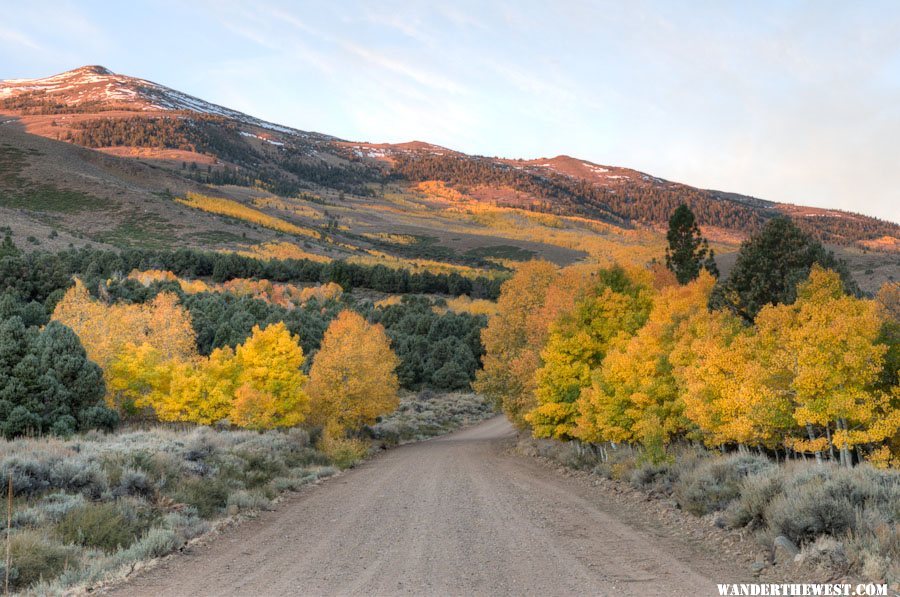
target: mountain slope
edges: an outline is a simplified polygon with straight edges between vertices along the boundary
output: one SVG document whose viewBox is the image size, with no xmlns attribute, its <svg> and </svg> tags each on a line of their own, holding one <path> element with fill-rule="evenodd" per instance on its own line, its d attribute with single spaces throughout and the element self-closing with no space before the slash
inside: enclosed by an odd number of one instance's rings
<svg viewBox="0 0 900 597">
<path fill-rule="evenodd" d="M 677 204 L 688 203 L 711 235 L 724 239 L 738 239 L 759 228 L 769 217 L 786 214 L 827 242 L 900 252 L 900 225 L 852 213 L 775 203 L 737 194 L 700 189 L 625 168 L 595 164 L 567 156 L 534 160 L 517 160 L 472 156 L 426 143 L 384 144 L 356 143 L 273 124 L 142 79 L 116 74 L 100 66 L 87 66 L 47 78 L 0 82 L 0 113 L 8 126 L 22 127 L 26 132 L 97 150 L 108 155 L 139 160 L 170 180 L 165 187 L 232 186 L 261 190 L 280 197 L 329 196 L 373 200 L 391 184 L 414 194 L 419 184 L 439 181 L 476 204 L 596 220 L 624 229 L 662 227 Z"/>
</svg>

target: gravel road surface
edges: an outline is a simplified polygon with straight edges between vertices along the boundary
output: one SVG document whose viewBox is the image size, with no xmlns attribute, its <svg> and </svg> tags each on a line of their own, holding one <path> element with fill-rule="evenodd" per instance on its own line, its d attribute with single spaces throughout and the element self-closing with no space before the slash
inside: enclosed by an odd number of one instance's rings
<svg viewBox="0 0 900 597">
<path fill-rule="evenodd" d="M 700 595 L 716 595 L 715 584 L 730 576 L 728 566 L 695 544 L 683 542 L 620 505 L 607 504 L 591 487 L 510 450 L 515 432 L 505 418 L 499 417 L 447 436 L 390 450 L 357 468 L 288 498 L 276 509 L 226 531 L 219 538 L 167 559 L 106 593 L 134 596 L 184 595 Z"/>
</svg>

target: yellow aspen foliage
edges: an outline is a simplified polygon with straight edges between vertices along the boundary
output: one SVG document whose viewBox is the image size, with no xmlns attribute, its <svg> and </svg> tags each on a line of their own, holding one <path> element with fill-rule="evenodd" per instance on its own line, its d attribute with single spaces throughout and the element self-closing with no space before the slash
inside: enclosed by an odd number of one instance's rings
<svg viewBox="0 0 900 597">
<path fill-rule="evenodd" d="M 131 381 L 114 379 L 111 375 L 110 365 L 128 343 L 138 347 L 145 344 L 159 353 L 161 359 L 189 360 L 197 356 L 195 337 L 189 312 L 179 304 L 176 296 L 170 293 L 161 293 L 148 304 L 105 304 L 92 298 L 87 289 L 80 280 L 76 279 L 74 286 L 67 291 L 55 308 L 52 318 L 74 330 L 79 337 L 89 358 L 103 369 L 108 391 L 107 400 L 112 407 L 118 403 L 115 394 L 116 388 L 127 387 Z M 122 364 L 122 370 L 128 369 Z"/>
<path fill-rule="evenodd" d="M 343 289 L 339 284 L 332 282 L 312 287 L 302 288 L 299 294 L 299 302 L 302 304 L 314 299 L 320 302 L 326 302 L 326 301 L 340 298 L 343 293 Z"/>
<path fill-rule="evenodd" d="M 204 211 L 255 223 L 264 227 L 291 234 L 300 235 L 318 239 L 321 235 L 317 231 L 297 225 L 230 199 L 218 197 L 213 197 L 195 193 L 188 193 L 185 198 L 176 198 L 175 201 L 184 205 Z"/>
<path fill-rule="evenodd" d="M 140 322 L 145 326 L 142 331 L 146 342 L 161 352 L 164 358 L 180 360 L 190 359 L 197 356 L 196 339 L 189 311 L 180 305 L 177 295 L 165 292 L 157 295 L 141 312 Z M 112 305 L 111 309 L 116 310 L 129 305 Z"/>
<path fill-rule="evenodd" d="M 612 345 L 625 341 L 644 324 L 650 309 L 652 292 L 648 283 L 649 277 L 616 266 L 598 271 L 589 290 L 575 302 L 573 309 L 551 325 L 549 338 L 541 356 L 543 364 L 535 373 L 537 406 L 525 416 L 535 436 L 562 439 L 573 439 L 577 412 L 575 403 L 582 390 L 590 384 L 592 371 L 600 365 Z"/>
<path fill-rule="evenodd" d="M 287 241 L 271 241 L 261 244 L 251 245 L 247 250 L 241 251 L 236 251 L 237 254 L 264 260 L 305 259 L 321 263 L 328 263 L 332 259 L 326 256 L 308 252 L 297 245 Z"/>
<path fill-rule="evenodd" d="M 176 282 L 186 294 L 206 292 L 226 292 L 240 296 L 249 296 L 287 308 L 291 308 L 315 299 L 321 302 L 339 298 L 343 292 L 342 287 L 334 282 L 308 287 L 299 287 L 291 284 L 275 283 L 264 279 L 260 280 L 243 278 L 235 278 L 221 284 L 208 284 L 200 280 L 189 280 L 177 277 L 171 272 L 163 270 L 140 270 L 134 269 L 127 278 L 134 279 L 146 287 L 155 282 Z"/>
<path fill-rule="evenodd" d="M 390 348 L 390 342 L 381 325 L 368 323 L 363 317 L 353 311 L 343 310 L 330 324 L 326 331 L 310 372 L 308 391 L 312 401 L 312 421 L 324 426 L 326 434 L 331 437 L 343 437 L 347 432 L 375 422 L 376 417 L 394 411 L 399 403 L 398 394 L 399 384 L 395 370 L 400 361 Z"/>
<path fill-rule="evenodd" d="M 876 295 L 875 299 L 885 310 L 886 316 L 896 321 L 900 321 L 900 282 L 886 282 L 881 287 Z"/>
<path fill-rule="evenodd" d="M 676 331 L 681 323 L 697 313 L 706 313 L 709 295 L 716 280 L 704 270 L 697 279 L 684 286 L 666 285 L 654 299 L 646 324 L 625 342 L 611 346 L 600 368 L 594 375 L 591 385 L 582 392 L 576 404 L 578 414 L 573 435 L 585 441 L 596 442 L 606 440 L 619 442 L 640 443 L 649 449 L 657 450 L 651 456 L 659 459 L 663 447 L 674 437 L 685 434 L 691 425 L 683 413 L 684 405 L 670 359 L 676 340 Z"/>
<path fill-rule="evenodd" d="M 169 357 L 148 344 L 126 344 L 111 362 L 111 383 L 119 404 L 127 413 L 149 408 L 162 421 L 180 421 L 208 425 L 227 419 L 234 425 L 254 429 L 265 429 L 296 425 L 304 421 L 309 409 L 309 400 L 304 388 L 307 378 L 301 371 L 304 357 L 297 338 L 291 335 L 282 322 L 262 329 L 256 326 L 247 340 L 235 350 L 227 347 L 214 350 L 208 358 L 198 357 L 186 360 Z"/>
<path fill-rule="evenodd" d="M 497 304 L 497 314 L 490 319 L 481 336 L 485 349 L 482 368 L 478 373 L 473 387 L 495 401 L 514 424 L 521 428 L 526 426 L 524 415 L 536 405 L 533 394 L 528 385 L 540 363 L 538 353 L 542 346 L 533 344 L 531 336 L 534 332 L 531 318 L 543 308 L 549 290 L 556 280 L 556 267 L 548 262 L 535 260 L 521 265 L 513 276 L 502 285 Z"/>
<path fill-rule="evenodd" d="M 233 350 L 226 347 L 213 351 L 209 357 L 197 359 L 191 362 L 176 362 L 170 364 L 170 375 L 168 391 L 163 390 L 154 396 L 153 407 L 161 421 L 186 421 L 204 425 L 210 425 L 230 417 L 231 405 L 235 395 L 236 367 Z"/>
<path fill-rule="evenodd" d="M 837 273 L 814 266 L 807 281 L 798 287 L 798 300 L 792 305 L 767 306 L 758 314 L 756 323 L 761 337 L 771 338 L 770 346 L 777 344 L 785 348 L 777 353 L 782 356 L 778 365 L 789 385 L 795 403 L 794 420 L 811 434 L 811 425 L 833 431 L 829 442 L 826 434 L 826 445 L 842 450 L 842 460 L 849 465 L 849 448 L 856 445 L 882 441 L 894 435 L 900 426 L 900 414 L 892 405 L 891 396 L 883 392 L 869 391 L 881 371 L 887 346 L 878 342 L 884 313 L 875 301 L 845 295 Z M 795 449 L 817 450 L 823 444 L 820 437 L 794 442 Z"/>
<path fill-rule="evenodd" d="M 241 345 L 236 348 L 234 356 L 236 398 L 232 407 L 231 422 L 244 427 L 257 429 L 294 426 L 304 421 L 309 411 L 310 401 L 305 389 L 307 377 L 300 369 L 305 359 L 298 337 L 291 335 L 284 323 L 280 322 L 261 329 L 255 325 L 250 337 Z M 253 405 L 253 399 L 259 399 L 260 405 Z"/>
<path fill-rule="evenodd" d="M 778 388 L 779 373 L 771 366 L 771 353 L 752 328 L 746 327 L 737 316 L 725 311 L 712 312 L 698 311 L 679 326 L 671 358 L 673 370 L 685 407 L 684 414 L 698 430 L 699 435 L 708 446 L 719 446 L 732 443 L 773 447 L 779 445 L 794 426 L 791 401 Z"/>
<path fill-rule="evenodd" d="M 485 299 L 472 299 L 465 294 L 455 298 L 447 299 L 447 309 L 455 313 L 467 313 L 473 315 L 484 315 L 490 317 L 498 313 L 498 307 L 496 302 Z"/>
<path fill-rule="evenodd" d="M 107 317 L 108 307 L 92 298 L 88 290 L 80 279 L 75 278 L 73 286 L 67 290 L 63 297 L 57 304 L 52 315 L 52 319 L 60 322 L 75 331 L 84 347 L 88 357 L 105 369 L 110 359 L 121 345 L 125 343 L 129 337 L 133 322 L 127 315 L 133 315 L 137 310 L 120 310 L 117 317 Z"/>
<path fill-rule="evenodd" d="M 236 425 L 252 429 L 269 429 L 277 426 L 278 416 L 278 410 L 275 398 L 272 394 L 260 391 L 248 385 L 242 385 L 236 391 L 231 410 L 231 422 Z"/>
<path fill-rule="evenodd" d="M 117 410 L 127 415 L 149 410 L 156 413 L 156 404 L 160 397 L 169 395 L 172 375 L 172 363 L 163 358 L 161 352 L 146 342 L 139 345 L 129 342 L 124 345 L 111 359 L 105 372 L 109 380 L 107 389 L 114 398 Z"/>
</svg>

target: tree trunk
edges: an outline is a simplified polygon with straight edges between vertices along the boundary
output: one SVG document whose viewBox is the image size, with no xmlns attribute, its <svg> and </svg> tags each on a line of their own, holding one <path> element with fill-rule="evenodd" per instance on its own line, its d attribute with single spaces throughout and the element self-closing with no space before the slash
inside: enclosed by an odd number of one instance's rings
<svg viewBox="0 0 900 597">
<path fill-rule="evenodd" d="M 848 468 L 851 468 L 853 464 L 848 443 L 848 438 L 845 438 L 840 449 L 841 455 L 842 465 Z M 849 430 L 846 418 L 840 418 L 840 423 L 845 435 L 848 434 Z"/>
<path fill-rule="evenodd" d="M 834 447 L 832 439 L 832 435 L 830 431 L 830 426 L 826 424 L 825 428 L 826 430 L 826 434 L 829 445 L 829 457 L 831 461 L 834 461 L 835 459 Z"/>
<path fill-rule="evenodd" d="M 807 423 L 806 427 L 808 435 L 810 441 L 814 441 L 816 439 L 811 424 Z M 815 454 L 817 464 L 821 464 L 823 463 L 821 451 L 816 451 Z"/>
</svg>

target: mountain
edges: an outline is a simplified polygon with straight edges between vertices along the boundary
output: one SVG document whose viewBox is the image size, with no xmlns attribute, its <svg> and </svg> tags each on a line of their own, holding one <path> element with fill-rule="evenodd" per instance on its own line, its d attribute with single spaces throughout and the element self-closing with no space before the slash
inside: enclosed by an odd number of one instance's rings
<svg viewBox="0 0 900 597">
<path fill-rule="evenodd" d="M 505 249 L 485 249 L 484 221 L 476 223 L 475 212 L 531 214 L 564 219 L 563 226 L 633 235 L 658 234 L 677 205 L 687 202 L 711 239 L 734 244 L 776 215 L 786 215 L 830 244 L 900 253 L 900 225 L 848 212 L 777 203 L 733 193 L 697 188 L 626 168 L 596 164 L 569 156 L 524 160 L 469 155 L 420 141 L 398 144 L 355 142 L 271 123 L 146 80 L 114 73 L 101 66 L 87 66 L 46 78 L 0 81 L 0 208 L 25 230 L 57 229 L 57 236 L 75 244 L 186 243 L 225 248 L 275 242 L 285 231 L 233 217 L 235 207 L 177 201 L 190 193 L 209 195 L 312 229 L 302 250 L 331 257 L 355 254 L 434 259 L 480 265 L 504 255 L 538 254 L 565 263 L 590 250 L 573 241 L 546 243 L 549 232 L 525 234 L 493 230 L 493 245 Z M 461 213 L 472 220 L 459 230 Z M 400 243 L 392 234 L 412 237 Z"/>
<path fill-rule="evenodd" d="M 470 188 L 473 196 L 488 202 L 546 212 L 594 217 L 622 226 L 664 223 L 673 209 L 682 201 L 692 206 L 701 224 L 745 232 L 757 229 L 764 220 L 780 213 L 789 214 L 829 242 L 848 243 L 897 237 L 898 226 L 847 212 L 782 205 L 737 194 L 699 189 L 628 169 L 599 165 L 567 156 L 535 160 L 512 160 L 471 156 L 425 143 L 387 144 L 350 143 L 323 134 L 306 132 L 270 123 L 146 80 L 113 73 L 102 66 L 87 66 L 42 79 L 4 81 L 0 86 L 0 108 L 21 117 L 29 131 L 120 155 L 130 155 L 134 149 L 145 149 L 139 155 L 161 159 L 180 159 L 206 163 L 213 158 L 210 182 L 245 184 L 260 180 L 272 193 L 294 194 L 311 182 L 365 195 L 366 185 L 387 177 L 413 181 L 436 180 Z"/>
</svg>

